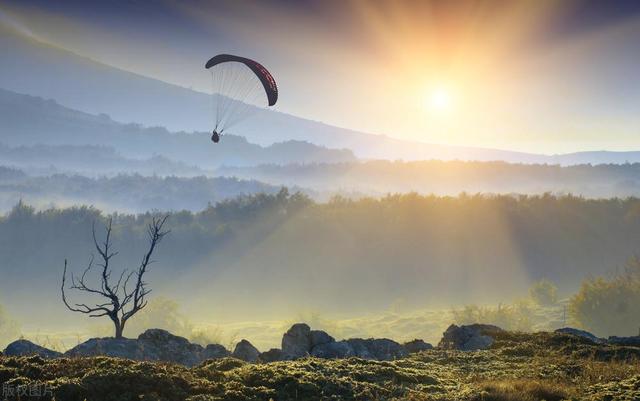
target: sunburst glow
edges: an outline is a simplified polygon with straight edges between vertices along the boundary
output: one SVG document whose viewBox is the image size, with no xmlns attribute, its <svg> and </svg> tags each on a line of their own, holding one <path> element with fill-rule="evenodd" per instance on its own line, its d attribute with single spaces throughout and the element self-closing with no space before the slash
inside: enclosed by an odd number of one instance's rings
<svg viewBox="0 0 640 401">
<path fill-rule="evenodd" d="M 426 97 L 424 101 L 426 107 L 428 111 L 441 114 L 446 112 L 450 112 L 454 105 L 454 98 L 451 90 L 445 87 L 437 87 L 432 89 L 427 92 Z"/>
</svg>

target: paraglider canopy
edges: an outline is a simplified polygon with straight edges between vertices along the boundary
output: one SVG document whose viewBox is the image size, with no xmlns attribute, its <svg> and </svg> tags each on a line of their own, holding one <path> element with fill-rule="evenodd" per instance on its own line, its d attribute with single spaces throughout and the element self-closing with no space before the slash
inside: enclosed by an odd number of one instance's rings
<svg viewBox="0 0 640 401">
<path fill-rule="evenodd" d="M 275 80 L 269 71 L 259 63 L 253 60 L 247 58 L 226 54 L 219 54 L 210 59 L 205 65 L 205 68 L 208 69 L 222 63 L 229 62 L 237 62 L 246 65 L 258 78 L 262 84 L 266 93 L 268 100 L 268 105 L 273 106 L 277 102 L 278 94 L 277 84 L 276 84 Z"/>
<path fill-rule="evenodd" d="M 278 99 L 278 88 L 275 80 L 269 71 L 261 64 L 251 59 L 228 54 L 219 54 L 208 60 L 204 67 L 211 72 L 212 108 L 214 127 L 211 140 L 216 143 L 220 140 L 220 136 L 230 127 L 242 121 L 262 107 L 274 106 Z"/>
</svg>

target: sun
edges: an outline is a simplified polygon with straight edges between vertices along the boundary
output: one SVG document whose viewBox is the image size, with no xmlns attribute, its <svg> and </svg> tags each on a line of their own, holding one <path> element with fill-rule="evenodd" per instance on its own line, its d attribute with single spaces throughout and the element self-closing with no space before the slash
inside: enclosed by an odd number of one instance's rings
<svg viewBox="0 0 640 401">
<path fill-rule="evenodd" d="M 454 103 L 454 97 L 451 91 L 447 88 L 443 86 L 437 86 L 428 90 L 425 96 L 424 105 L 427 111 L 434 113 L 439 113 L 441 114 L 449 112 L 452 110 Z"/>
</svg>

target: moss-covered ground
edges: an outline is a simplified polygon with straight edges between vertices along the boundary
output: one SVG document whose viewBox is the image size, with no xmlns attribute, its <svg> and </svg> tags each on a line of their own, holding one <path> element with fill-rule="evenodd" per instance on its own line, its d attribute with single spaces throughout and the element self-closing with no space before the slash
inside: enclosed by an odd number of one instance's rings
<svg viewBox="0 0 640 401">
<path fill-rule="evenodd" d="M 568 335 L 543 333 L 531 334 L 505 333 L 500 335 L 491 350 L 472 352 L 431 350 L 398 360 L 382 362 L 357 359 L 334 360 L 306 359 L 265 364 L 249 364 L 230 358 L 209 361 L 191 369 L 177 365 L 140 362 L 102 357 L 90 358 L 44 360 L 38 357 L 0 357 L 0 382 L 7 399 L 73 401 L 185 400 L 196 401 L 225 400 L 504 400 L 640 400 L 640 348 L 602 346 Z"/>
</svg>

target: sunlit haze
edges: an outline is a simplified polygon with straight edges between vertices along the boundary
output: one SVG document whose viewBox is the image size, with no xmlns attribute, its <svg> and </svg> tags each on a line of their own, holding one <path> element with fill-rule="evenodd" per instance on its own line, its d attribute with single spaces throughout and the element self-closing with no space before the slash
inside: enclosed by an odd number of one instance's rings
<svg viewBox="0 0 640 401">
<path fill-rule="evenodd" d="M 60 3 L 33 0 L 5 2 L 0 8 L 5 17 L 40 38 L 101 62 L 201 91 L 207 91 L 207 75 L 200 66 L 211 53 L 230 51 L 255 55 L 276 74 L 283 94 L 278 110 L 348 128 L 426 142 L 552 153 L 601 149 L 618 150 L 640 147 L 640 92 L 637 69 L 640 58 L 640 20 L 631 2 L 619 2 L 616 10 L 607 10 L 602 3 L 588 4 L 583 1 L 433 1 L 391 1 L 257 2 L 241 6 L 236 2 L 132 2 L 117 8 L 75 1 Z"/>
</svg>

